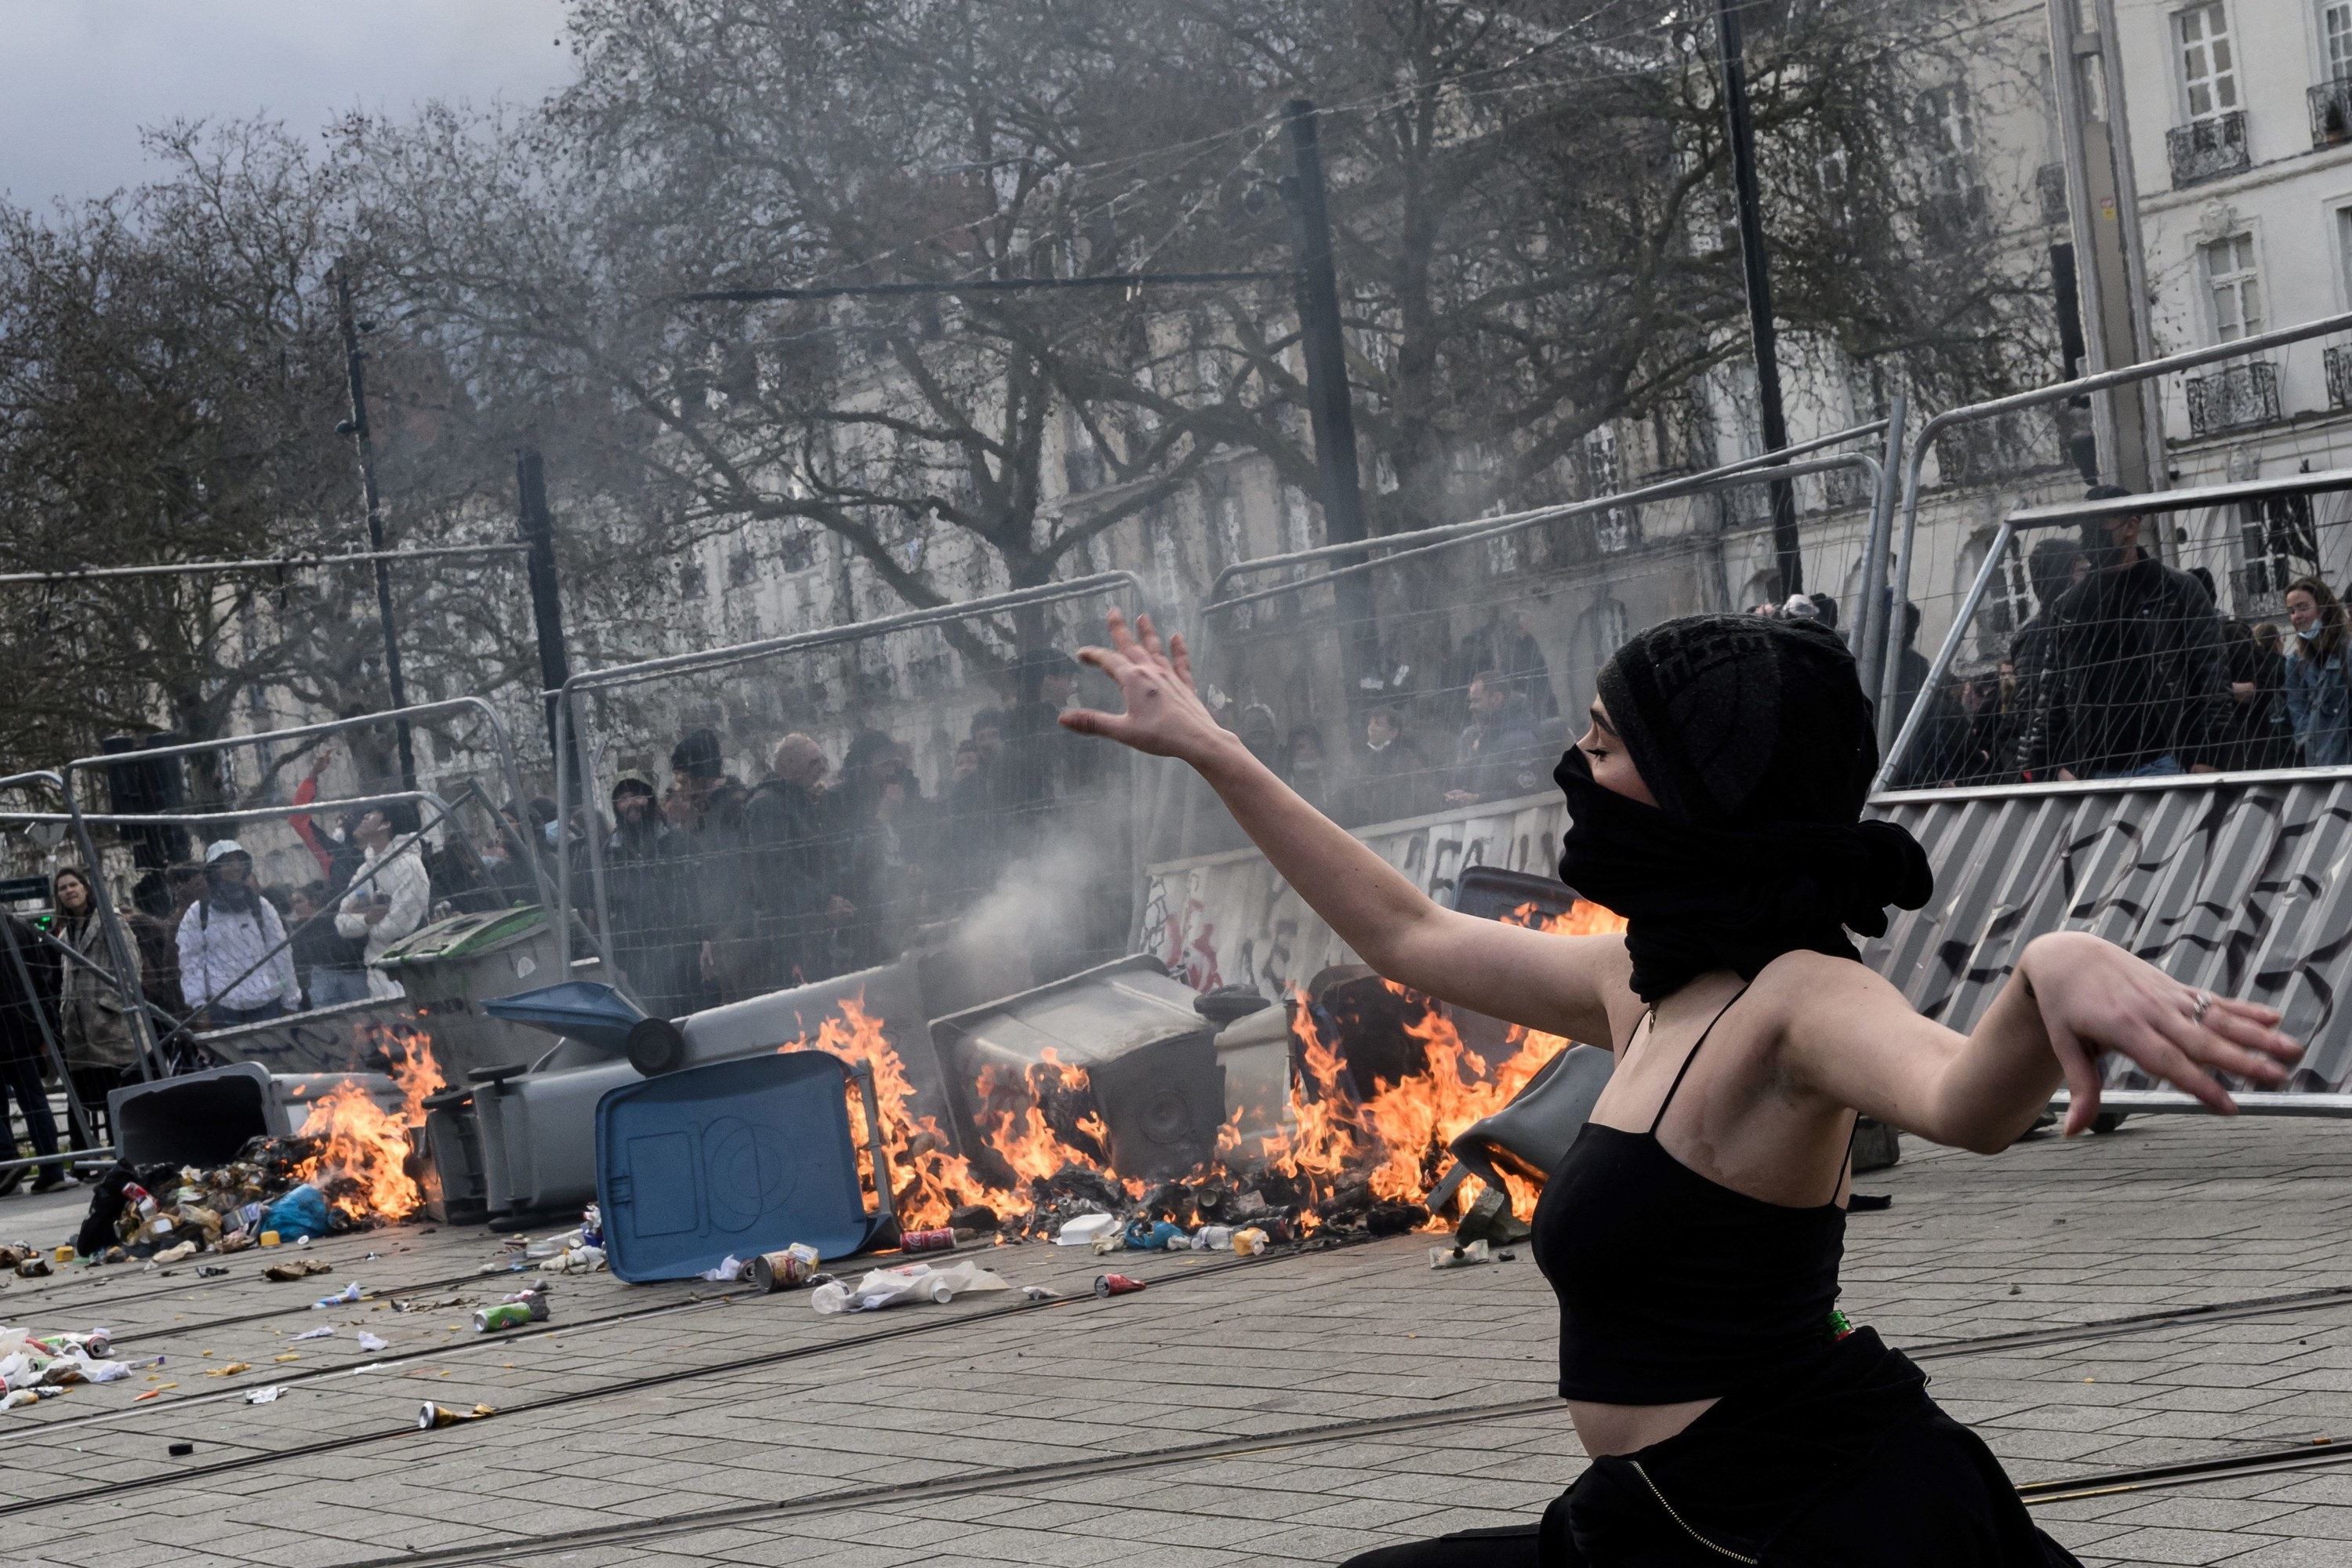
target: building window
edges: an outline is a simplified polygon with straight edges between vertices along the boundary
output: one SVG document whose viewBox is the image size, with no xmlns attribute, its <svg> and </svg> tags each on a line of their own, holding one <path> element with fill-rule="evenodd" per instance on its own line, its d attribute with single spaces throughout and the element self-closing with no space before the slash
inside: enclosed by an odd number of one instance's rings
<svg viewBox="0 0 2352 1568">
<path fill-rule="evenodd" d="M 2217 342 L 2226 342 L 2262 333 L 2263 324 L 2253 244 L 2250 234 L 2239 234 L 2200 247 L 2201 258 L 2211 300 Z"/>
<path fill-rule="evenodd" d="M 2352 81 L 2352 0 L 2322 0 L 2321 14 L 2324 55 L 2327 80 L 2334 82 Z"/>
<path fill-rule="evenodd" d="M 2288 584 L 2303 577 L 2318 574 L 2318 552 L 2312 508 L 2308 495 L 2291 495 L 2241 505 L 2241 543 L 2243 563 L 2240 578 L 2237 614 L 2242 616 L 2284 614 L 2284 595 Z"/>
<path fill-rule="evenodd" d="M 2223 0 L 2210 0 L 2182 10 L 2175 16 L 2188 115 L 2192 122 L 2214 119 L 2240 109 L 2233 50 Z"/>
<path fill-rule="evenodd" d="M 1973 625 L 1976 659 L 1994 663 L 2008 658 L 2011 637 L 2035 612 L 2030 579 L 2017 537 L 2012 536 L 1989 586 Z M 1963 595 L 1983 568 L 1995 534 L 1990 528 L 1973 533 L 1961 553 L 1956 580 Z"/>
<path fill-rule="evenodd" d="M 1622 462 L 1614 426 L 1603 425 L 1590 432 L 1583 440 L 1581 457 L 1587 499 L 1596 500 L 1620 493 L 1624 486 Z M 1610 507 L 1593 514 L 1591 520 L 1595 546 L 1601 553 L 1622 553 L 1638 542 L 1637 521 L 1633 507 Z"/>
</svg>

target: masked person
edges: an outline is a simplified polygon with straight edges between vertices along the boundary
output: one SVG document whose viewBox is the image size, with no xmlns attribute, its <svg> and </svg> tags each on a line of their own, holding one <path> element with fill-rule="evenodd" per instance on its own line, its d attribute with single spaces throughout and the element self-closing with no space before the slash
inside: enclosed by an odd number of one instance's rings
<svg viewBox="0 0 2352 1568">
<path fill-rule="evenodd" d="M 252 858 L 237 841 L 225 839 L 210 844 L 205 854 L 205 889 L 183 916 L 176 938 L 184 1002 L 192 1012 L 205 1015 L 205 1026 L 216 1029 L 265 1021 L 301 1009 L 299 984 L 283 921 L 251 882 Z"/>
<path fill-rule="evenodd" d="M 2352 633 L 2344 606 L 2323 581 L 2308 576 L 2290 584 L 2284 599 L 2294 634 L 2284 667 L 2284 697 L 2301 763 L 2312 766 L 2352 764 Z"/>
<path fill-rule="evenodd" d="M 1887 906 L 1922 908 L 1934 890 L 1926 854 L 1901 827 L 1860 817 L 1878 758 L 1871 714 L 1848 649 L 1818 623 L 1710 615 L 1668 621 L 1630 639 L 1601 671 L 1586 731 L 1554 773 L 1570 807 L 1561 879 L 1629 921 L 1622 935 L 1558 936 L 1449 910 L 1297 796 L 1217 725 L 1193 691 L 1187 651 L 1112 616 L 1110 647 L 1082 653 L 1120 684 L 1126 712 L 1066 714 L 1067 727 L 1185 762 L 1201 773 L 1275 868 L 1343 942 L 1390 980 L 1549 1034 L 1610 1046 L 1619 1059 L 1588 1123 L 1546 1181 L 1531 1245 L 1559 1300 L 1559 1387 L 1591 1465 L 1535 1523 L 1373 1552 L 1357 1568 L 1617 1568 L 1726 1561 L 1948 1568 L 2073 1563 L 2036 1529 L 1989 1448 L 1936 1405 L 1909 1360 L 1835 1313 L 1852 1137 L 1859 1113 L 1948 1145 L 1993 1153 L 2031 1128 L 2062 1080 L 2071 1090 L 2070 1133 L 2098 1111 L 2098 1052 L 2116 1052 L 2218 1109 L 2230 1103 L 2217 1070 L 2272 1089 L 2300 1055 L 2270 1010 L 2196 991 L 2085 931 L 2046 933 L 2022 947 L 2011 979 L 1967 1037 L 1921 1016 L 1860 959 L 1846 932 L 1885 934 Z"/>
</svg>

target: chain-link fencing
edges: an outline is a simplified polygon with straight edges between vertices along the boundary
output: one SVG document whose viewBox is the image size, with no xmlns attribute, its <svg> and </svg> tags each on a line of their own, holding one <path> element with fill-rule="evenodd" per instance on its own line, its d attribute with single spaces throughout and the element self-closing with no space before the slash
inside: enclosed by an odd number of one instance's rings
<svg viewBox="0 0 2352 1568">
<path fill-rule="evenodd" d="M 926 971 L 935 1014 L 959 994 L 983 999 L 1025 989 L 1133 951 L 1140 811 L 1163 764 L 1063 731 L 1055 717 L 1067 705 L 1118 707 L 1115 688 L 1071 658 L 1075 647 L 1101 640 L 1106 613 L 1144 608 L 1139 579 L 1115 572 L 837 627 L 579 674 L 562 693 L 558 793 L 566 837 L 555 875 L 614 980 L 646 1011 L 667 1017 L 890 963 L 915 950 L 954 955 Z"/>
</svg>

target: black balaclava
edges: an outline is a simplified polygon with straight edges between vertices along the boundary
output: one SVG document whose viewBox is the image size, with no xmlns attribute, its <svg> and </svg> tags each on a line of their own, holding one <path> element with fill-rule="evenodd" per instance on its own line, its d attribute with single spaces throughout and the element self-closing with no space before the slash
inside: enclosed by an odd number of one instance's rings
<svg viewBox="0 0 2352 1568">
<path fill-rule="evenodd" d="M 1704 973 L 1730 968 L 1749 980 L 1780 952 L 1806 950 L 1858 959 L 1846 930 L 1874 937 L 1886 931 L 1885 907 L 1919 908 L 1933 892 L 1933 877 L 1919 844 L 1898 826 L 1859 819 L 1878 760 L 1870 704 L 1862 693 L 1852 655 L 1832 632 L 1813 622 L 1716 614 L 1670 620 L 1632 637 L 1601 671 L 1597 684 L 1611 721 L 1658 805 L 1650 807 L 1594 784 L 1584 754 L 1571 748 L 1555 773 L 1571 814 L 1559 875 L 1574 890 L 1626 917 L 1636 994 L 1654 1003 Z"/>
</svg>

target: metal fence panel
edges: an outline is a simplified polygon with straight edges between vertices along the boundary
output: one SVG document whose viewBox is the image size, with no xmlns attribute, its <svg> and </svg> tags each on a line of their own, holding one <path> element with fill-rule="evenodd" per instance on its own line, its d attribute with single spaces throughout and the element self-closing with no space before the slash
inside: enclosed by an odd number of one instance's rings
<svg viewBox="0 0 2352 1568">
<path fill-rule="evenodd" d="M 2337 1014 L 2352 942 L 2352 878 L 2343 874 L 2352 816 L 2352 768 L 2256 775 L 2200 775 L 2150 784 L 2028 786 L 2000 790 L 1902 794 L 1880 798 L 1873 810 L 1916 833 L 1937 872 L 1937 892 L 1925 910 L 1898 913 L 1885 939 L 1866 944 L 1864 960 L 1897 984 L 1923 1014 L 1962 1031 L 1972 1026 L 2032 938 L 2049 931 L 2084 930 L 2119 943 L 2184 983 L 2281 1008 L 2285 1031 L 2311 1047 L 2293 1086 L 2301 1091 L 2333 1092 L 2352 1079 L 2352 1035 Z"/>
</svg>

